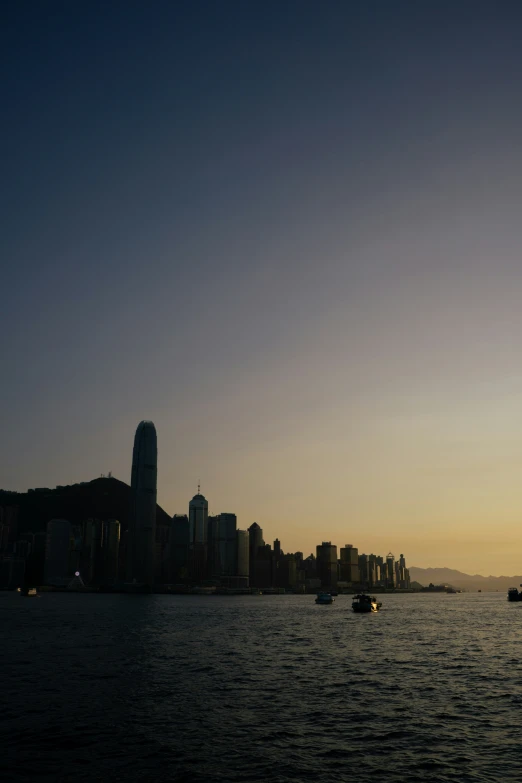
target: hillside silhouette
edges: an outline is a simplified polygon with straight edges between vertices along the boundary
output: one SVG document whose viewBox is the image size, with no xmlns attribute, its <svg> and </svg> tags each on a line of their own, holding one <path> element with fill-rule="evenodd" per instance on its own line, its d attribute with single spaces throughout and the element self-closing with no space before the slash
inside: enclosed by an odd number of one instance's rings
<svg viewBox="0 0 522 783">
<path fill-rule="evenodd" d="M 449 584 L 456 588 L 468 590 L 500 591 L 504 591 L 513 586 L 518 587 L 522 582 L 522 575 L 508 576 L 484 576 L 476 574 L 472 575 L 454 569 L 446 568 L 426 568 L 410 567 L 410 575 L 412 580 L 420 583 L 426 587 L 429 583 L 437 584 Z"/>
<path fill-rule="evenodd" d="M 128 529 L 131 509 L 131 489 L 129 485 L 113 477 L 101 477 L 85 483 L 31 491 L 23 493 L 0 492 L 0 505 L 13 505 L 18 507 L 18 535 L 28 532 L 35 533 L 46 529 L 48 521 L 55 518 L 66 519 L 77 525 L 87 518 L 116 519 L 120 521 L 122 531 Z M 170 526 L 172 518 L 157 504 L 157 526 Z"/>
</svg>

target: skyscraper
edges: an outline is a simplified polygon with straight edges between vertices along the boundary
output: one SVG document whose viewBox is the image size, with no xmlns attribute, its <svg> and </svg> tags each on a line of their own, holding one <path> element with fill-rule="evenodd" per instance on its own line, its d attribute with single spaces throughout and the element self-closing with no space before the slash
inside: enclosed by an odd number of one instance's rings
<svg viewBox="0 0 522 783">
<path fill-rule="evenodd" d="M 338 568 L 337 557 L 337 546 L 330 543 L 332 542 L 322 542 L 322 545 L 317 545 L 316 550 L 318 575 L 321 580 L 321 586 L 325 588 L 336 588 L 338 580 L 337 572 Z"/>
<path fill-rule="evenodd" d="M 237 582 L 238 586 L 245 587 L 249 587 L 249 532 L 245 530 L 237 530 Z"/>
<path fill-rule="evenodd" d="M 218 540 L 219 552 L 220 572 L 222 576 L 229 577 L 237 575 L 237 518 L 235 514 L 231 513 L 221 513 L 219 519 L 219 527 Z"/>
<path fill-rule="evenodd" d="M 218 579 L 221 572 L 220 554 L 219 545 L 219 537 L 221 524 L 219 515 L 213 516 L 209 514 L 207 524 L 207 561 L 206 574 L 209 579 Z"/>
<path fill-rule="evenodd" d="M 255 560 L 255 564 L 254 579 L 250 581 L 251 586 L 263 588 L 270 588 L 274 586 L 274 556 L 270 544 L 265 544 L 258 548 Z"/>
<path fill-rule="evenodd" d="M 409 588 L 410 586 L 409 570 L 407 569 L 406 564 L 405 557 L 401 553 L 399 563 L 399 581 L 398 586 L 402 588 Z"/>
<path fill-rule="evenodd" d="M 103 580 L 105 585 L 112 585 L 117 581 L 118 575 L 118 566 L 120 539 L 120 524 L 118 520 L 110 519 L 103 522 L 103 534 L 102 538 L 103 548 Z"/>
<path fill-rule="evenodd" d="M 169 539 L 170 581 L 177 583 L 187 578 L 189 565 L 189 557 L 190 535 L 189 520 L 187 515 L 178 515 L 174 514 Z"/>
<path fill-rule="evenodd" d="M 395 560 L 394 555 L 390 552 L 386 557 L 386 587 L 395 587 L 396 583 L 395 578 Z"/>
<path fill-rule="evenodd" d="M 133 454 L 131 480 L 132 500 L 131 521 L 128 539 L 127 566 L 127 580 L 152 587 L 154 580 L 154 565 L 157 485 L 157 438 L 155 426 L 152 421 L 141 421 L 136 431 Z"/>
<path fill-rule="evenodd" d="M 364 553 L 358 556 L 359 579 L 364 585 L 368 585 L 371 583 L 370 572 L 370 566 L 369 557 Z"/>
<path fill-rule="evenodd" d="M 373 554 L 368 555 L 368 583 L 371 588 L 376 585 L 380 582 L 381 576 L 381 570 L 379 560 L 383 559 Z"/>
<path fill-rule="evenodd" d="M 67 582 L 69 563 L 69 554 L 71 534 L 71 525 L 69 521 L 62 519 L 52 519 L 47 525 L 47 530 L 44 575 L 44 580 L 46 585 L 65 585 Z"/>
<path fill-rule="evenodd" d="M 294 554 L 282 554 L 276 558 L 274 554 L 274 586 L 287 589 L 295 589 L 297 582 L 297 568 L 296 559 Z"/>
<path fill-rule="evenodd" d="M 257 586 L 257 582 L 256 563 L 260 547 L 264 546 L 263 532 L 257 522 L 255 522 L 248 528 L 249 536 L 249 574 L 250 586 Z"/>
<path fill-rule="evenodd" d="M 90 565 L 90 574 L 88 580 L 91 584 L 98 585 L 103 584 L 104 569 L 103 566 L 103 522 L 99 519 L 89 520 L 91 524 L 90 535 L 91 546 Z"/>
<path fill-rule="evenodd" d="M 341 580 L 350 583 L 358 583 L 360 580 L 359 562 L 358 549 L 349 544 L 345 545 L 345 547 L 340 549 L 340 576 Z"/>
<path fill-rule="evenodd" d="M 191 577 L 196 580 L 204 579 L 206 575 L 207 563 L 208 508 L 208 502 L 204 496 L 200 493 L 198 484 L 198 492 L 192 499 L 189 504 L 190 558 L 190 565 Z"/>
</svg>

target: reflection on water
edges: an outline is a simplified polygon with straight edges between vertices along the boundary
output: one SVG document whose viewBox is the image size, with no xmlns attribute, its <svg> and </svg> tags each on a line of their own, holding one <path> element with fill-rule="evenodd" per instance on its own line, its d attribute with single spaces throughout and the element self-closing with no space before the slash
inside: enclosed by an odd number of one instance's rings
<svg viewBox="0 0 522 783">
<path fill-rule="evenodd" d="M 3 781 L 178 781 L 248 783 L 252 781 L 335 783 L 342 781 L 520 781 L 520 730 L 522 699 L 521 634 L 522 604 L 508 604 L 504 594 L 383 595 L 383 612 L 371 615 L 353 615 L 350 596 L 340 596 L 332 606 L 317 606 L 313 596 L 206 597 L 44 594 L 39 600 L 26 600 L 15 594 L 0 593 L 0 631 L 2 642 L 2 691 L 0 776 Z"/>
</svg>

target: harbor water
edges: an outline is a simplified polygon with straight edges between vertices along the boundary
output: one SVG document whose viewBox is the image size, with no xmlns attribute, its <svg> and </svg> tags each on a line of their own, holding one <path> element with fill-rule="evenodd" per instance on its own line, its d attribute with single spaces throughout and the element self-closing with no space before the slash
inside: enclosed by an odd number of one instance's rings
<svg viewBox="0 0 522 783">
<path fill-rule="evenodd" d="M 354 615 L 350 596 L 339 596 L 332 606 L 315 605 L 314 596 L 255 596 L 235 597 L 144 595 L 44 594 L 39 598 L 25 598 L 13 593 L 0 593 L 1 685 L 0 778 L 4 783 L 34 781 L 139 781 L 209 783 L 312 783 L 428 781 L 432 783 L 521 781 L 522 777 L 522 603 L 510 604 L 501 593 L 382 595 L 383 609 L 377 614 Z"/>
</svg>

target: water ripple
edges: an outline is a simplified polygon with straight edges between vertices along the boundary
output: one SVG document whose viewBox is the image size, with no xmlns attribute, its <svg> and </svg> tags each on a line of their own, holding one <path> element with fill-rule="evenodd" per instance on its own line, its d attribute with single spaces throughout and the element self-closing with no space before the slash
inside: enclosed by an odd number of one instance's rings
<svg viewBox="0 0 522 783">
<path fill-rule="evenodd" d="M 332 607 L 316 607 L 311 596 L 224 597 L 83 595 L 44 594 L 39 601 L 22 600 L 18 595 L 0 593 L 0 632 L 2 639 L 2 690 L 0 776 L 3 782 L 147 781 L 177 783 L 337 783 L 341 780 L 448 783 L 502 783 L 520 780 L 519 719 L 522 696 L 522 668 L 519 658 L 519 617 L 502 594 L 384 596 L 384 611 L 366 618 L 351 613 L 349 597 L 340 596 Z"/>
</svg>

